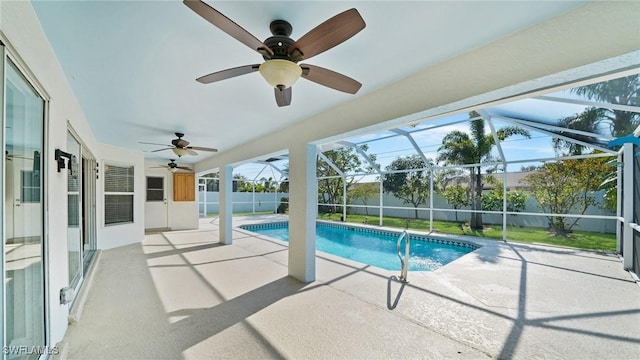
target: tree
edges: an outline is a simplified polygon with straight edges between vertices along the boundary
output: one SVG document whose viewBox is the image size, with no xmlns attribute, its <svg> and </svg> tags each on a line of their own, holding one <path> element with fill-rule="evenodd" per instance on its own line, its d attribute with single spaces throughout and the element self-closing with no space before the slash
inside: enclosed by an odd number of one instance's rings
<svg viewBox="0 0 640 360">
<path fill-rule="evenodd" d="M 288 193 L 289 191 L 289 179 L 287 178 L 284 179 L 280 181 L 277 191 L 283 193 Z"/>
<path fill-rule="evenodd" d="M 439 193 L 444 192 L 447 186 L 454 185 L 462 185 L 467 183 L 468 179 L 464 171 L 456 168 L 445 168 L 443 169 L 438 169 L 434 171 L 434 190 Z"/>
<path fill-rule="evenodd" d="M 256 192 L 275 192 L 276 190 L 276 186 L 275 186 L 273 178 L 271 177 L 267 178 L 263 177 L 261 179 L 256 182 L 255 189 Z"/>
<path fill-rule="evenodd" d="M 584 86 L 572 89 L 571 92 L 589 99 L 602 102 L 620 105 L 640 106 L 640 75 L 637 74 L 629 76 Z M 633 132 L 640 123 L 640 113 L 610 109 L 603 109 L 603 114 L 602 118 L 598 120 L 599 124 L 603 123 L 609 125 L 611 135 L 618 137 L 624 136 Z"/>
<path fill-rule="evenodd" d="M 573 213 L 584 214 L 589 207 L 597 204 L 592 192 L 597 190 L 608 170 L 607 159 L 602 157 L 577 160 L 573 159 L 547 163 L 539 167 L 537 172 L 531 173 L 522 180 L 530 187 L 532 196 L 536 199 L 544 212 L 555 214 L 568 214 Z M 568 236 L 580 218 L 557 217 L 549 216 L 549 231 L 556 236 Z"/>
<path fill-rule="evenodd" d="M 343 199 L 343 188 L 344 182 L 346 182 L 347 192 L 351 185 L 359 180 L 352 176 L 348 178 L 336 177 L 340 175 L 336 170 L 325 161 L 320 158 L 317 163 L 317 174 L 318 178 L 329 177 L 333 178 L 318 179 L 318 190 L 320 201 L 324 203 L 336 204 Z M 322 154 L 327 158 L 339 169 L 345 174 L 362 173 L 370 170 L 370 167 L 364 167 L 361 159 L 354 148 L 348 146 L 342 148 L 326 151 Z M 368 151 L 367 144 L 359 146 L 362 151 Z M 369 155 L 372 162 L 375 162 L 375 155 Z M 336 205 L 332 205 L 332 210 L 336 212 Z"/>
<path fill-rule="evenodd" d="M 288 177 L 289 171 L 289 163 L 286 163 L 281 171 L 282 171 L 282 173 L 285 178 L 280 181 L 277 192 L 288 193 L 289 191 L 289 181 Z"/>
<path fill-rule="evenodd" d="M 602 128 L 608 128 L 608 134 L 617 137 L 628 135 L 640 124 L 640 114 L 636 112 L 590 107 L 580 113 L 570 117 L 560 119 L 559 123 L 567 128 L 585 131 L 596 134 L 602 132 Z M 575 94 L 586 97 L 591 100 L 621 105 L 640 106 L 640 75 L 629 76 L 580 87 L 570 90 Z M 609 176 L 601 183 L 601 187 L 605 192 L 605 206 L 609 209 L 615 209 L 617 202 L 617 173 L 615 167 L 609 169 Z M 553 139 L 553 145 L 557 152 L 567 149 L 569 154 L 574 155 L 582 154 L 585 148 L 584 146 L 560 139 Z M 576 139 L 590 142 L 595 139 L 586 136 L 560 132 L 561 134 Z"/>
<path fill-rule="evenodd" d="M 424 170 L 427 165 L 422 158 L 418 154 L 405 157 L 398 157 L 385 168 L 389 172 L 384 174 L 384 190 L 391 193 L 398 198 L 403 200 L 405 204 L 411 204 L 416 208 L 423 203 L 429 198 L 430 189 L 429 182 L 429 173 Z M 418 219 L 418 210 L 415 208 L 415 218 Z"/>
<path fill-rule="evenodd" d="M 220 184 L 219 176 L 219 172 L 215 172 L 211 173 L 207 173 L 201 177 L 206 178 L 205 183 L 206 191 L 211 192 L 218 192 Z M 234 174 L 232 182 L 232 191 L 235 192 L 251 191 L 251 185 L 246 182 L 246 177 L 240 174 Z M 248 185 L 248 190 L 246 189 Z"/>
<path fill-rule="evenodd" d="M 233 177 L 233 191 L 242 192 L 251 192 L 253 191 L 253 187 L 246 177 L 240 174 L 234 174 Z"/>
<path fill-rule="evenodd" d="M 558 124 L 566 128 L 588 132 L 596 134 L 598 133 L 598 123 L 605 117 L 605 110 L 600 108 L 591 107 L 586 109 L 581 113 L 558 120 Z M 581 155 L 587 147 L 581 144 L 560 138 L 552 138 L 552 144 L 557 154 L 565 150 L 566 152 L 562 155 Z M 594 142 L 595 138 L 583 135 L 561 132 L 562 135 L 578 140 L 589 143 Z"/>
<path fill-rule="evenodd" d="M 494 186 L 491 190 L 483 194 L 482 203 L 483 210 L 495 211 L 504 209 L 504 183 L 494 176 L 487 176 L 487 182 Z M 518 212 L 524 209 L 527 197 L 523 191 L 519 190 L 507 190 L 507 206 L 506 211 L 511 212 Z"/>
<path fill-rule="evenodd" d="M 442 145 L 438 150 L 439 154 L 436 162 L 451 165 L 475 164 L 477 165 L 468 168 L 469 174 L 469 182 L 471 190 L 471 201 L 472 209 L 478 211 L 482 209 L 482 205 L 481 201 L 483 188 L 482 175 L 482 168 L 480 164 L 484 161 L 491 161 L 491 149 L 496 144 L 493 135 L 485 132 L 484 119 L 480 119 L 471 121 L 470 130 L 470 134 L 457 130 L 450 132 L 443 138 Z M 518 135 L 530 138 L 529 132 L 521 128 L 509 126 L 497 130 L 497 136 L 500 141 L 512 136 Z M 482 215 L 480 212 L 475 212 L 471 214 L 470 228 L 477 230 L 483 230 Z M 472 118 L 480 116 L 477 112 L 472 112 L 468 114 Z"/>
<path fill-rule="evenodd" d="M 379 183 L 358 183 L 350 193 L 352 199 L 360 199 L 363 205 L 365 205 L 365 209 L 366 215 L 370 215 L 368 213 L 367 200 L 376 195 L 379 194 Z"/>
<path fill-rule="evenodd" d="M 469 189 L 459 184 L 455 185 L 447 185 L 440 193 L 452 207 L 456 210 L 461 208 L 470 204 Z M 459 212 L 455 211 L 455 217 L 457 223 L 458 221 L 458 213 Z"/>
<path fill-rule="evenodd" d="M 537 170 L 537 166 L 533 165 L 529 165 L 527 166 L 522 166 L 520 170 L 522 172 L 528 172 L 535 171 Z"/>
</svg>

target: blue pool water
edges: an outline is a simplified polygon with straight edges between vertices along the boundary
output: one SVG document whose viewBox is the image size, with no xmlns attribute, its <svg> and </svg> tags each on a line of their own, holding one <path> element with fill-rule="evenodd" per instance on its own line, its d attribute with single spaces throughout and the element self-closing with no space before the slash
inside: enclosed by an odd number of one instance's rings
<svg viewBox="0 0 640 360">
<path fill-rule="evenodd" d="M 389 270 L 400 270 L 400 263 L 397 253 L 397 241 L 399 233 L 384 231 L 366 230 L 361 227 L 316 223 L 316 249 L 327 253 Z M 411 235 L 409 270 L 415 271 L 432 271 L 476 249 L 478 246 L 461 241 L 449 240 L 438 240 L 430 237 Z M 260 225 L 246 225 L 241 227 L 247 230 L 288 242 L 288 223 Z"/>
</svg>

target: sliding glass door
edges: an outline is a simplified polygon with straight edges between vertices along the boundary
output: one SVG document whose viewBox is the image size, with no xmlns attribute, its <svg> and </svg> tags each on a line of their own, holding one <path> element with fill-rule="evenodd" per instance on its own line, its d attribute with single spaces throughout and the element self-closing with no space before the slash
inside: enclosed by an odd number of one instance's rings
<svg viewBox="0 0 640 360">
<path fill-rule="evenodd" d="M 35 90 L 12 62 L 0 52 L 0 64 L 5 70 L 4 78 L 0 75 L 0 83 L 3 87 L 5 97 L 4 142 L 3 176 L 5 193 L 4 200 L 4 240 L 3 245 L 4 301 L 2 309 L 5 315 L 4 354 L 10 359 L 38 358 L 38 353 L 20 351 L 26 347 L 45 347 L 45 312 L 44 299 L 45 293 L 43 223 L 43 134 L 45 103 Z"/>
<path fill-rule="evenodd" d="M 80 164 L 81 154 L 81 145 L 69 131 L 67 134 L 67 152 L 71 154 L 70 168 L 66 170 L 67 174 L 68 225 L 67 232 L 68 263 L 69 283 L 71 288 L 77 288 L 82 277 L 82 242 L 81 219 L 81 176 L 82 176 Z"/>
</svg>

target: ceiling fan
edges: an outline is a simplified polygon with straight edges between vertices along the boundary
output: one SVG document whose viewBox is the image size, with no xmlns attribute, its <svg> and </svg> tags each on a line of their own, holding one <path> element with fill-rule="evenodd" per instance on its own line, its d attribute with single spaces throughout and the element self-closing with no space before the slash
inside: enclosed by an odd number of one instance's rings
<svg viewBox="0 0 640 360">
<path fill-rule="evenodd" d="M 183 170 L 189 171 L 193 171 L 191 168 L 183 166 L 179 166 L 176 162 L 175 164 L 175 159 L 170 159 L 170 162 L 166 165 L 168 166 L 155 166 L 150 168 L 168 168 L 166 169 L 172 172 L 176 172 L 178 169 Z"/>
<path fill-rule="evenodd" d="M 201 0 L 184 0 L 184 4 L 206 20 L 221 30 L 262 55 L 265 61 L 261 64 L 252 64 L 224 70 L 205 75 L 196 79 L 200 83 L 207 84 L 258 71 L 274 89 L 276 102 L 279 107 L 290 105 L 292 94 L 291 86 L 301 76 L 306 79 L 324 86 L 347 93 L 354 94 L 361 88 L 362 84 L 355 80 L 344 75 L 322 67 L 306 64 L 296 64 L 300 61 L 308 59 L 329 49 L 347 40 L 362 30 L 366 25 L 359 13 L 355 8 L 345 11 L 325 21 L 295 41 L 289 37 L 292 31 L 292 26 L 285 20 L 275 20 L 270 23 L 270 30 L 273 35 L 262 42 L 246 30 Z"/>
<path fill-rule="evenodd" d="M 150 152 L 157 152 L 171 149 L 179 158 L 186 154 L 193 155 L 198 155 L 198 153 L 193 150 L 212 152 L 217 152 L 218 150 L 214 148 L 203 147 L 197 146 L 189 146 L 189 142 L 183 139 L 184 135 L 185 134 L 177 132 L 174 134 L 178 137 L 170 142 L 173 145 L 168 145 L 155 143 L 143 142 L 138 143 L 145 144 L 166 146 L 165 148 L 154 150 Z"/>
</svg>

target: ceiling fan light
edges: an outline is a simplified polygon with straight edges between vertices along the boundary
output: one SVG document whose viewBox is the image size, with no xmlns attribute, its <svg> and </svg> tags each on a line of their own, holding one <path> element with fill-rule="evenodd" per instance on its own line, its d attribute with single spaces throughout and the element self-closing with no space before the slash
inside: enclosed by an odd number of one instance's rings
<svg viewBox="0 0 640 360">
<path fill-rule="evenodd" d="M 171 166 L 168 170 L 173 173 L 175 173 L 177 170 L 177 168 L 172 167 Z"/>
<path fill-rule="evenodd" d="M 288 60 L 276 59 L 266 61 L 260 65 L 259 70 L 264 79 L 274 88 L 290 88 L 302 74 L 302 69 L 295 63 Z"/>
<path fill-rule="evenodd" d="M 172 150 L 178 157 L 182 157 L 184 155 L 188 154 L 188 150 L 183 148 L 173 147 Z"/>
</svg>

